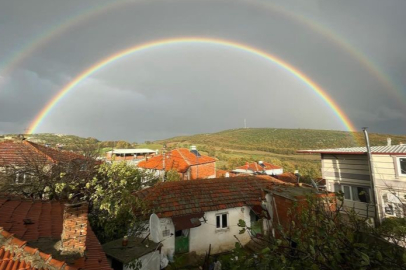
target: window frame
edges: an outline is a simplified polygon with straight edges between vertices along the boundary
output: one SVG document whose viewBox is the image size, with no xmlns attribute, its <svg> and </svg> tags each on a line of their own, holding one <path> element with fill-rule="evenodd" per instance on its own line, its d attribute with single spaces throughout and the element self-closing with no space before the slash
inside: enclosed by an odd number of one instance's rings
<svg viewBox="0 0 406 270">
<path fill-rule="evenodd" d="M 229 229 L 229 220 L 228 215 L 229 217 L 228 213 L 219 213 L 214 216 L 216 217 L 215 222 L 216 230 L 222 230 Z M 223 219 L 224 215 L 226 218 L 226 223 L 227 223 L 225 227 L 223 223 Z M 217 220 L 219 217 L 219 225 L 220 225 L 218 228 L 217 224 L 218 226 Z"/>
<path fill-rule="evenodd" d="M 396 157 L 396 165 L 397 165 L 396 167 L 398 176 L 401 177 L 406 177 L 406 173 L 402 173 L 401 163 L 401 159 L 404 159 L 406 163 L 406 156 L 398 156 L 400 157 Z"/>
<path fill-rule="evenodd" d="M 371 191 L 371 187 L 354 185 L 342 184 L 340 186 L 341 191 L 344 193 L 344 200 L 360 203 L 364 203 L 368 204 L 372 203 Z M 355 200 L 354 197 L 355 197 L 353 193 L 353 188 L 361 188 L 366 189 L 368 193 L 367 197 L 369 198 L 369 202 L 364 202 L 359 200 Z M 349 189 L 349 191 L 350 199 L 347 199 L 345 193 L 345 188 L 343 187 L 348 187 Z"/>
</svg>

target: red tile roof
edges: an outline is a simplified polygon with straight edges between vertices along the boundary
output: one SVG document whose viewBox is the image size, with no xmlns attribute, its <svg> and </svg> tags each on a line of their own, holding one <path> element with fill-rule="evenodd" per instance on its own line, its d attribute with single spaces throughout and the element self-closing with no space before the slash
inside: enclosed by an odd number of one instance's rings
<svg viewBox="0 0 406 270">
<path fill-rule="evenodd" d="M 62 202 L 52 201 L 35 201 L 12 198 L 3 198 L 0 198 L 0 226 L 20 239 L 27 241 L 32 243 L 39 240 L 50 239 L 57 241 L 61 239 L 63 219 L 64 205 Z M 85 257 L 78 258 L 70 265 L 79 268 L 92 270 L 101 269 L 111 269 L 109 265 L 106 257 L 99 242 L 91 228 L 88 222 L 86 241 L 86 248 Z"/>
<path fill-rule="evenodd" d="M 297 183 L 297 176 L 294 174 L 290 172 L 286 172 L 282 174 L 276 176 L 276 178 L 282 181 L 290 183 Z"/>
<path fill-rule="evenodd" d="M 152 187 L 148 188 L 136 193 L 136 195 L 147 203 L 149 209 L 151 209 L 160 217 L 167 217 L 187 215 L 236 207 L 240 207 L 246 205 L 260 205 L 263 194 L 260 188 L 271 188 L 276 185 L 286 185 L 285 183 L 269 176 L 259 177 L 254 177 L 240 177 L 207 179 L 202 179 L 198 181 L 185 181 L 167 182 L 159 183 Z"/>
<path fill-rule="evenodd" d="M 171 151 L 165 154 L 165 170 L 168 171 L 172 169 L 176 169 L 179 173 L 183 173 L 187 171 L 190 166 L 216 162 L 214 158 L 202 155 L 198 157 L 185 148 L 180 148 Z M 138 165 L 138 167 L 148 169 L 163 170 L 163 155 L 161 154 L 144 161 L 141 161 Z"/>
<path fill-rule="evenodd" d="M 249 163 L 247 162 L 245 165 L 238 167 L 235 169 L 250 170 L 254 172 L 261 172 L 265 170 L 271 170 L 278 169 L 282 169 L 282 167 L 271 164 L 272 163 L 263 162 L 264 167 L 263 167 L 259 164 L 257 162 Z"/>
<path fill-rule="evenodd" d="M 66 151 L 62 151 L 47 147 L 31 142 L 25 140 L 23 141 L 11 141 L 9 140 L 7 141 L 0 142 L 0 166 L 11 166 L 9 165 L 21 166 L 29 164 L 33 162 L 39 163 L 43 163 L 47 162 L 52 163 L 60 163 L 69 162 L 76 159 L 88 159 L 81 155 Z"/>
<path fill-rule="evenodd" d="M 63 261 L 53 259 L 51 255 L 41 252 L 37 249 L 28 246 L 26 241 L 23 241 L 17 238 L 12 234 L 6 231 L 5 232 L 1 226 L 0 229 L 0 270 L 7 269 L 41 270 L 57 270 L 55 269 L 74 270 L 78 268 L 69 266 Z"/>
</svg>

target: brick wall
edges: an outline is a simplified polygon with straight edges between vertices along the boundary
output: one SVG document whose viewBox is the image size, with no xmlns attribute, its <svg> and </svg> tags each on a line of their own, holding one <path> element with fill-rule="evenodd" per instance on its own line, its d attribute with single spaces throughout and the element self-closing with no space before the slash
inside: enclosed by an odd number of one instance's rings
<svg viewBox="0 0 406 270">
<path fill-rule="evenodd" d="M 216 177 L 215 162 L 213 162 L 209 163 L 196 165 L 194 165 L 190 167 L 191 173 L 190 172 L 191 178 L 191 180 L 197 179 L 197 178 L 201 179 L 208 178 L 214 178 Z"/>
<path fill-rule="evenodd" d="M 61 248 L 62 254 L 77 253 L 84 254 L 86 247 L 87 226 L 88 222 L 88 207 L 87 203 L 79 203 L 75 204 L 65 204 L 63 219 L 63 229 L 61 237 Z"/>
</svg>

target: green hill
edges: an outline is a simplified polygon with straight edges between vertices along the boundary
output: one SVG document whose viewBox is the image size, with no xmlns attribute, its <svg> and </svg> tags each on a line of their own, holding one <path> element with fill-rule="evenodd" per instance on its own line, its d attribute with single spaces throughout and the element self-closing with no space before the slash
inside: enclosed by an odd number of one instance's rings
<svg viewBox="0 0 406 270">
<path fill-rule="evenodd" d="M 270 162 L 276 165 L 283 166 L 285 171 L 293 171 L 297 169 L 304 175 L 311 177 L 320 177 L 320 157 L 316 155 L 297 154 L 296 151 L 302 149 L 316 149 L 346 147 L 364 146 L 364 140 L 363 133 L 357 133 L 341 131 L 301 129 L 249 128 L 251 129 L 234 129 L 208 134 L 201 134 L 189 136 L 182 136 L 154 142 L 160 144 L 166 144 L 168 148 L 187 147 L 194 144 L 201 151 L 218 158 L 217 168 L 224 169 L 231 169 L 243 164 L 248 161 L 256 161 L 261 160 Z M 369 134 L 371 145 L 385 145 L 389 136 L 392 140 L 392 144 L 398 144 L 401 142 L 406 142 L 406 136 L 373 133 Z"/>
</svg>

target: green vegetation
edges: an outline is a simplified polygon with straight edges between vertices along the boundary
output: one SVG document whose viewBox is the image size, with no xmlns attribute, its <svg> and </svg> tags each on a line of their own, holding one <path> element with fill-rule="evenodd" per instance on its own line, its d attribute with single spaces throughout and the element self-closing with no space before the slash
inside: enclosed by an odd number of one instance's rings
<svg viewBox="0 0 406 270">
<path fill-rule="evenodd" d="M 320 159 L 318 155 L 297 154 L 296 151 L 303 149 L 315 149 L 362 146 L 364 143 L 363 134 L 341 131 L 298 129 L 253 128 L 252 128 L 248 129 L 238 129 L 228 130 L 210 134 L 201 134 L 189 136 L 182 136 L 164 140 L 158 141 L 156 143 L 166 144 L 169 148 L 188 147 L 191 145 L 196 145 L 200 151 L 211 156 L 218 158 L 217 168 L 222 169 L 231 169 L 249 162 L 261 160 L 282 166 L 285 171 L 293 172 L 297 168 L 305 178 L 312 177 L 310 178 L 320 177 Z M 406 136 L 370 133 L 371 145 L 385 145 L 389 136 L 392 140 L 392 144 L 398 144 L 401 142 L 406 142 Z"/>
<path fill-rule="evenodd" d="M 149 140 L 142 144 L 132 143 L 124 141 L 100 141 L 94 138 L 83 138 L 71 135 L 43 134 L 36 134 L 30 135 L 29 139 L 41 143 L 47 143 L 54 147 L 57 143 L 62 144 L 65 150 L 72 150 L 90 156 L 102 156 L 113 148 L 145 148 L 161 150 L 165 144 L 168 150 L 180 147 L 188 148 L 192 145 L 196 145 L 201 153 L 218 158 L 217 169 L 231 169 L 249 162 L 261 160 L 282 166 L 285 171 L 292 172 L 297 168 L 304 177 L 320 177 L 320 159 L 318 155 L 297 154 L 296 150 L 363 146 L 364 141 L 362 132 L 355 133 L 343 131 L 323 130 L 295 129 L 254 128 L 248 129 L 234 129 L 208 134 L 200 134 L 189 136 L 182 136 L 153 142 Z M 385 145 L 389 136 L 392 140 L 392 144 L 398 144 L 406 141 L 406 136 L 370 133 L 371 145 Z"/>
</svg>

